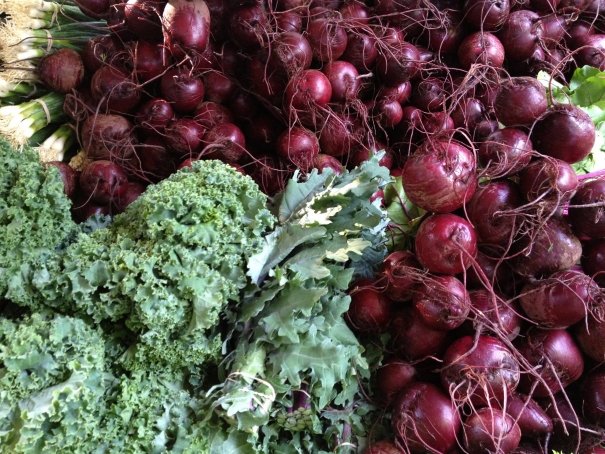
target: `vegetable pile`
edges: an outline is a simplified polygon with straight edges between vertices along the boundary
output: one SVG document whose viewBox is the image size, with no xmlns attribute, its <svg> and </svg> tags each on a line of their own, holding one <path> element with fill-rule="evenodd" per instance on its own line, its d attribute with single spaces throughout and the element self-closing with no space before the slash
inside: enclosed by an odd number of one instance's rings
<svg viewBox="0 0 605 454">
<path fill-rule="evenodd" d="M 0 299 L 0 443 L 10 452 L 398 453 L 603 453 L 605 334 L 605 17 L 603 0 L 227 0 L 64 0 L 4 1 L 0 37 L 0 163 Z"/>
<path fill-rule="evenodd" d="M 201 160 L 149 188 L 114 220 L 97 215 L 78 225 L 71 219 L 69 200 L 63 192 L 61 174 L 54 166 L 43 166 L 34 150 L 15 151 L 3 140 L 1 149 L 3 201 L 0 223 L 7 233 L 0 241 L 7 258 L 0 265 L 4 298 L 0 307 L 0 409 L 3 423 L 0 441 L 10 452 L 223 452 L 225 442 L 237 445 L 238 452 L 259 452 L 309 449 L 318 453 L 367 434 L 356 408 L 362 405 L 360 381 L 371 376 L 365 351 L 342 317 L 350 305 L 346 291 L 352 278 L 369 273 L 384 258 L 386 213 L 369 199 L 389 177 L 377 158 L 341 175 L 313 172 L 303 181 L 293 180 L 268 209 L 267 198 L 251 179 L 218 160 Z M 283 436 L 293 432 L 294 441 Z"/>
</svg>

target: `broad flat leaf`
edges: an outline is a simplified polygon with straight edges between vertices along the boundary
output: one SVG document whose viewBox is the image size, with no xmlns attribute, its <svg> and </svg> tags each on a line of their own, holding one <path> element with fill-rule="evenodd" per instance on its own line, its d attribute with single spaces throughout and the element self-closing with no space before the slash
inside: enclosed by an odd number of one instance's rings
<svg viewBox="0 0 605 454">
<path fill-rule="evenodd" d="M 209 454 L 255 454 L 258 452 L 248 440 L 250 435 L 245 432 L 234 430 L 228 433 L 218 430 L 213 432 L 214 436 L 213 435 L 209 450 Z"/>
<path fill-rule="evenodd" d="M 583 107 L 587 107 L 592 105 L 605 99 L 605 73 L 599 76 L 592 77 L 586 80 L 574 90 L 571 96 L 571 100 L 572 104 Z"/>
<path fill-rule="evenodd" d="M 311 202 L 318 192 L 323 190 L 327 182 L 333 179 L 334 174 L 329 172 L 318 173 L 317 169 L 314 169 L 304 182 L 298 182 L 298 171 L 288 183 L 285 191 L 275 200 L 278 204 L 278 209 L 277 216 L 280 224 L 284 224 L 288 222 L 293 215 L 299 216 L 298 212 Z"/>
<path fill-rule="evenodd" d="M 592 120 L 596 124 L 605 121 L 605 101 L 601 101 L 586 107 L 582 107 L 582 110 L 587 113 Z"/>
<path fill-rule="evenodd" d="M 311 227 L 305 228 L 298 225 L 284 227 L 279 227 L 265 239 L 266 243 L 261 252 L 251 257 L 248 262 L 248 270 L 247 274 L 255 284 L 259 284 L 270 270 L 286 258 L 293 250 L 297 246 L 305 242 L 322 238 L 326 231 L 324 227 Z"/>
<path fill-rule="evenodd" d="M 599 75 L 600 72 L 598 68 L 595 68 L 587 65 L 581 68 L 577 68 L 574 72 L 569 85 L 570 90 L 575 91 L 588 79 Z"/>
<path fill-rule="evenodd" d="M 299 335 L 301 326 L 305 326 L 304 317 L 309 317 L 310 312 L 321 297 L 327 292 L 327 288 L 303 288 L 299 285 L 289 283 L 277 297 L 266 307 L 259 317 L 262 322 L 266 323 L 267 334 L 269 338 L 273 337 L 272 333 L 277 332 L 279 336 L 286 337 L 290 342 L 295 343 L 299 342 Z M 296 314 L 301 314 L 297 318 Z"/>
<path fill-rule="evenodd" d="M 246 322 L 260 313 L 264 308 L 267 302 L 272 301 L 276 294 L 280 292 L 283 286 L 275 286 L 264 290 L 257 296 L 246 301 L 242 304 L 242 308 L 240 321 Z"/>
<path fill-rule="evenodd" d="M 320 280 L 330 277 L 330 270 L 324 265 L 323 260 L 326 256 L 326 249 L 322 242 L 320 245 L 309 249 L 305 249 L 298 253 L 286 262 L 284 266 L 289 267 L 293 272 L 297 273 L 302 280 L 312 279 L 316 279 Z"/>
<path fill-rule="evenodd" d="M 361 256 L 366 248 L 373 244 L 369 241 L 365 240 L 361 238 L 355 238 L 347 241 L 347 245 L 345 248 L 341 248 L 335 251 L 329 252 L 326 257 L 335 261 L 342 262 L 347 262 L 350 258 L 350 254 Z"/>
</svg>

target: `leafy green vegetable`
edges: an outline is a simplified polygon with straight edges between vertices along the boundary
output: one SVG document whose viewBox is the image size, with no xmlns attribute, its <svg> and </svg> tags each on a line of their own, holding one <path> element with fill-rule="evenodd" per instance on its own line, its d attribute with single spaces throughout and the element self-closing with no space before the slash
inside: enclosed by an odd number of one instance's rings
<svg viewBox="0 0 605 454">
<path fill-rule="evenodd" d="M 551 79 L 550 75 L 545 72 L 539 72 L 538 78 L 545 86 L 554 100 L 559 103 L 572 104 L 579 107 L 588 114 L 594 123 L 597 131 L 595 144 L 590 155 L 582 161 L 572 165 L 578 174 L 583 174 L 605 169 L 605 73 L 589 66 L 576 69 L 570 81 L 569 86 L 565 86 Z"/>
<path fill-rule="evenodd" d="M 376 268 L 386 254 L 384 229 L 388 221 L 386 212 L 370 201 L 371 195 L 389 180 L 388 170 L 378 165 L 379 154 L 355 170 L 338 175 L 314 171 L 303 181 L 291 180 L 285 192 L 276 198 L 273 210 L 280 223 L 265 239 L 264 249 L 249 259 L 248 274 L 253 284 L 246 289 L 247 296 L 236 315 L 235 326 L 228 343 L 235 350 L 220 364 L 225 382 L 206 392 L 206 405 L 240 431 L 249 432 L 248 442 L 258 452 L 295 453 L 332 451 L 342 442 L 356 442 L 342 435 L 351 427 L 355 436 L 363 436 L 361 417 L 355 410 L 361 405 L 359 381 L 369 374 L 363 348 L 342 317 L 349 307 L 350 299 L 346 292 L 352 279 Z M 301 394 L 305 395 L 302 407 L 293 408 Z"/>
<path fill-rule="evenodd" d="M 168 451 L 174 453 L 197 452 L 203 453 L 207 445 L 206 437 L 202 434 L 200 427 L 196 425 L 196 400 L 187 389 L 187 375 L 183 372 L 152 372 L 140 370 L 129 375 L 122 375 L 109 391 L 106 400 L 106 410 L 98 431 L 98 445 L 94 451 L 95 454 L 108 453 L 118 453 L 133 454 L 142 453 L 157 454 Z"/>
<path fill-rule="evenodd" d="M 104 343 L 100 331 L 92 328 L 78 318 L 44 315 L 37 313 L 18 322 L 0 318 L 0 442 L 3 452 L 26 453 L 50 452 L 57 453 L 73 452 L 75 446 L 82 452 L 90 452 L 95 445 L 92 438 L 103 412 L 102 398 L 104 394 Z"/>
<path fill-rule="evenodd" d="M 35 281 L 46 304 L 62 311 L 89 317 L 95 322 L 109 321 L 138 335 L 138 342 L 129 349 L 122 358 L 129 369 L 136 370 L 140 367 L 193 367 L 209 360 L 216 361 L 220 355 L 222 341 L 219 328 L 220 315 L 229 300 L 238 301 L 240 291 L 247 283 L 245 272 L 247 257 L 260 250 L 261 235 L 274 221 L 266 206 L 266 197 L 249 177 L 245 177 L 219 161 L 200 161 L 147 190 L 107 227 L 82 235 L 51 263 L 37 272 Z"/>
<path fill-rule="evenodd" d="M 63 182 L 57 169 L 53 167 L 46 169 L 39 162 L 37 153 L 29 147 L 20 152 L 14 151 L 4 139 L 0 139 L 0 232 L 0 297 L 4 297 L 20 304 L 40 308 L 41 304 L 36 304 L 32 296 L 35 291 L 31 286 L 32 275 L 36 266 L 55 254 L 65 241 L 75 233 L 77 228 L 71 217 L 71 203 L 63 192 Z"/>
<path fill-rule="evenodd" d="M 346 292 L 353 278 L 371 275 L 386 254 L 387 213 L 369 197 L 389 180 L 388 170 L 379 166 L 379 154 L 356 170 L 339 175 L 313 172 L 303 181 L 294 180 L 274 199 L 273 214 L 267 207 L 267 198 L 253 181 L 218 161 L 199 161 L 149 189 L 116 218 L 97 217 L 77 226 L 71 220 L 69 203 L 56 168 L 44 170 L 29 149 L 21 155 L 6 147 L 0 174 L 0 224 L 8 227 L 8 234 L 0 239 L 0 290 L 0 442 L 4 452 L 78 454 L 141 453 L 222 454 L 327 452 L 349 450 L 340 446 L 363 445 L 367 424 L 374 408 L 362 399 L 360 384 L 369 378 L 369 366 L 364 350 L 343 319 L 351 300 Z"/>
</svg>

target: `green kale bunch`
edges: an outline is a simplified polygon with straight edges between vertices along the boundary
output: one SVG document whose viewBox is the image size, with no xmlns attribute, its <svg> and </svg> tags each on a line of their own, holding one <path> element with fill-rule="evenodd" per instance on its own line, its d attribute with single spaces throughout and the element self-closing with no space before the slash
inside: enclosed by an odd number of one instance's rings
<svg viewBox="0 0 605 454">
<path fill-rule="evenodd" d="M 92 328 L 80 319 L 55 315 L 36 313 L 17 322 L 0 317 L 0 444 L 2 452 L 21 453 L 73 453 L 76 446 L 80 452 L 90 452 L 96 444 L 92 439 L 104 410 L 105 379 L 104 342 L 100 330 Z"/>
<path fill-rule="evenodd" d="M 195 416 L 197 401 L 191 394 L 187 388 L 189 378 L 184 371 L 167 371 L 149 372 L 141 369 L 130 374 L 122 374 L 108 391 L 106 398 L 104 417 L 99 423 L 98 442 L 93 454 L 136 454 L 143 453 L 152 454 L 165 452 L 180 453 L 206 453 L 207 437 L 198 423 Z"/>
<path fill-rule="evenodd" d="M 77 228 L 71 217 L 71 203 L 62 190 L 64 186 L 58 170 L 52 166 L 45 169 L 39 161 L 38 153 L 28 147 L 20 152 L 13 150 L 6 141 L 0 138 L 0 298 L 5 298 L 22 305 L 42 307 L 36 297 L 36 290 L 31 285 L 34 272 L 40 263 L 46 262 L 69 237 L 73 236 Z"/>
<path fill-rule="evenodd" d="M 34 278 L 44 303 L 62 312 L 79 314 L 97 323 L 110 323 L 108 331 L 127 329 L 139 339 L 123 355 L 123 363 L 128 370 L 153 367 L 178 369 L 218 360 L 222 343 L 219 320 L 229 301 L 238 301 L 240 290 L 247 284 L 246 265 L 248 257 L 258 252 L 262 245 L 262 234 L 273 225 L 274 218 L 266 208 L 267 198 L 252 180 L 219 161 L 200 161 L 148 189 L 107 227 L 80 236 L 50 263 L 39 269 Z"/>
</svg>

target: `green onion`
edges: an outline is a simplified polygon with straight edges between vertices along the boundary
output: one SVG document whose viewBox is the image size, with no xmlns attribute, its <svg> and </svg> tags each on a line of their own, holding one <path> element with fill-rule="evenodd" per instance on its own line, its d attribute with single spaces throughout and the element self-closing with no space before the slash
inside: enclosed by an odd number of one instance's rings
<svg viewBox="0 0 605 454">
<path fill-rule="evenodd" d="M 62 161 L 66 152 L 76 141 L 76 132 L 73 126 L 69 124 L 64 124 L 55 131 L 38 147 L 36 147 L 40 157 L 40 161 L 44 162 L 55 161 Z"/>
<path fill-rule="evenodd" d="M 0 108 L 0 134 L 4 135 L 11 144 L 16 147 L 27 145 L 34 134 L 52 123 L 63 122 L 66 118 L 63 108 L 64 95 L 56 93 L 49 93 L 31 101 L 19 105 L 11 106 L 5 106 Z"/>
</svg>

